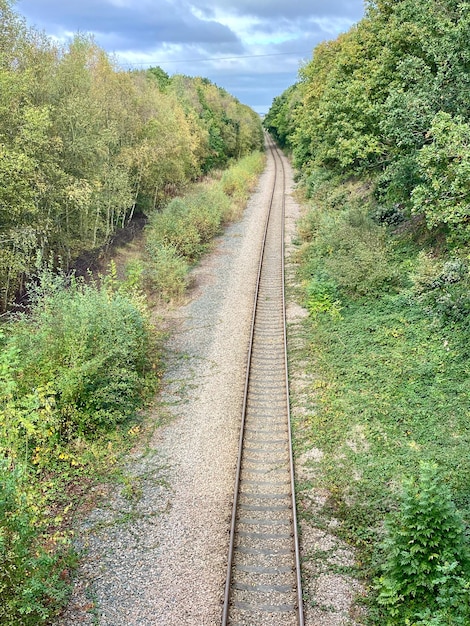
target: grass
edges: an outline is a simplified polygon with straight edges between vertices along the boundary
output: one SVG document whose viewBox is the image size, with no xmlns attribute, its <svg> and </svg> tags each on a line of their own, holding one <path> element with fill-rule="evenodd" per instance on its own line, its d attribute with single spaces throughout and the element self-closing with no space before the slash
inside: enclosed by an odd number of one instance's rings
<svg viewBox="0 0 470 626">
<path fill-rule="evenodd" d="M 435 459 L 446 470 L 460 500 L 468 504 L 468 483 L 470 463 L 465 454 L 470 438 L 469 411 L 465 404 L 469 391 L 466 359 L 449 338 L 448 334 L 425 316 L 420 308 L 399 297 L 388 296 L 372 304 L 360 301 L 342 307 L 342 320 L 336 320 L 327 315 L 315 324 L 311 346 L 313 364 L 323 373 L 323 384 L 315 391 L 320 413 L 312 418 L 311 430 L 313 442 L 329 454 L 340 457 L 328 473 L 341 492 L 355 490 L 359 499 L 365 480 L 377 493 L 375 503 L 370 503 L 375 512 L 378 501 L 385 509 L 391 484 L 399 484 L 399 477 L 414 470 L 421 459 Z M 361 477 L 356 486 L 348 484 L 353 468 Z"/>
<path fill-rule="evenodd" d="M 310 391 L 312 407 L 298 432 L 298 445 L 304 448 L 315 447 L 322 450 L 321 469 L 309 487 L 328 489 L 329 498 L 323 512 L 341 520 L 337 533 L 357 548 L 362 574 L 370 586 L 379 572 L 383 557 L 384 521 L 399 508 L 403 480 L 416 478 L 423 463 L 435 463 L 440 478 L 448 488 L 467 525 L 470 521 L 470 402 L 470 381 L 468 375 L 468 328 L 465 314 L 468 273 L 464 269 L 455 277 L 456 261 L 450 266 L 448 258 L 435 259 L 431 278 L 423 279 L 423 244 L 404 231 L 392 233 L 368 218 L 374 203 L 368 191 L 348 182 L 339 192 L 337 186 L 332 190 L 334 197 L 342 196 L 342 205 L 333 207 L 325 201 L 325 186 L 321 196 L 313 194 L 314 203 L 300 228 L 304 243 L 300 254 L 304 301 L 310 313 L 306 326 L 308 337 L 307 358 L 314 382 Z M 371 587 L 369 616 L 372 624 L 390 623 L 375 603 L 376 593 Z M 363 206 L 361 220 L 357 219 L 358 206 Z M 364 241 L 375 242 L 373 246 L 361 246 Z"/>
</svg>

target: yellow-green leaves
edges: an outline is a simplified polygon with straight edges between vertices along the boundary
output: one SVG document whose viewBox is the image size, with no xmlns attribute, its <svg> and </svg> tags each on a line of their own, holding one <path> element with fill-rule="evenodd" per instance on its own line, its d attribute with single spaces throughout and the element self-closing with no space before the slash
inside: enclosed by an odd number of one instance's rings
<svg viewBox="0 0 470 626">
<path fill-rule="evenodd" d="M 125 226 L 136 213 L 147 214 L 159 208 L 185 186 L 214 167 L 225 167 L 230 159 L 240 157 L 262 146 L 261 122 L 257 115 L 226 92 L 205 79 L 180 76 L 169 77 L 159 67 L 146 71 L 122 72 L 90 36 L 77 34 L 70 43 L 60 48 L 25 24 L 12 10 L 11 3 L 4 0 L 0 6 L 0 311 L 6 308 L 32 269 L 37 252 L 46 257 L 60 258 L 68 268 L 81 253 L 106 244 L 116 230 Z"/>
</svg>

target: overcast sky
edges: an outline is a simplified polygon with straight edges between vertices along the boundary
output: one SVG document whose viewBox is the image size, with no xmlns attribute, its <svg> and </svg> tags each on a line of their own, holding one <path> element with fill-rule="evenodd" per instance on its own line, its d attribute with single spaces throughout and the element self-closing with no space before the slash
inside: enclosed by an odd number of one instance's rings
<svg viewBox="0 0 470 626">
<path fill-rule="evenodd" d="M 28 25 L 37 27 L 53 37 L 65 39 L 78 32 L 93 34 L 98 44 L 115 57 L 123 68 L 143 68 L 158 64 L 170 75 L 176 73 L 206 77 L 261 113 L 268 112 L 273 99 L 296 81 L 298 69 L 302 62 L 311 58 L 313 48 L 321 41 L 334 38 L 348 29 L 363 16 L 364 6 L 363 0 L 17 0 L 16 11 L 26 18 Z"/>
</svg>

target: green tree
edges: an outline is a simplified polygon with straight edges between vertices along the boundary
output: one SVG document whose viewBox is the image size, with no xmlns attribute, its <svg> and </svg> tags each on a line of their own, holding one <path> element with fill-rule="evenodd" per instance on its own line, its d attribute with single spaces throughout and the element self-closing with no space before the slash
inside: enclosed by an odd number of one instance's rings
<svg viewBox="0 0 470 626">
<path fill-rule="evenodd" d="M 294 84 L 285 91 L 279 96 L 274 99 L 271 107 L 263 122 L 264 127 L 273 135 L 282 147 L 292 148 L 293 135 L 295 128 L 295 124 L 294 119 L 296 106 L 299 101 L 297 95 L 299 91 L 298 85 Z"/>
<path fill-rule="evenodd" d="M 170 77 L 162 68 L 158 67 L 153 67 L 148 69 L 148 74 L 151 79 L 156 81 L 158 85 L 160 90 L 163 91 L 170 85 Z"/>
<path fill-rule="evenodd" d="M 59 48 L 44 35 L 31 28 L 12 10 L 13 2 L 0 0 L 0 310 L 4 309 L 17 291 L 23 289 L 25 277 L 30 274 L 38 255 L 69 268 L 81 252 L 105 245 L 118 228 L 123 228 L 137 211 L 149 214 L 193 180 L 213 167 L 225 166 L 230 159 L 262 147 L 261 123 L 255 113 L 206 79 L 180 76 L 170 77 L 160 68 L 135 72 L 122 72 L 89 36 L 76 35 L 69 44 Z"/>
<path fill-rule="evenodd" d="M 415 212 L 424 214 L 430 227 L 448 225 L 453 233 L 464 241 L 468 238 L 470 219 L 470 123 L 464 121 L 462 117 L 453 118 L 449 113 L 440 112 L 433 120 L 428 135 L 430 143 L 422 147 L 417 156 L 417 161 L 422 182 L 413 189 L 412 198 L 413 208 Z"/>
<path fill-rule="evenodd" d="M 460 224 L 465 220 L 464 159 L 459 167 L 454 164 L 447 169 L 441 161 L 439 175 L 434 177 L 442 188 L 449 187 L 448 198 L 442 198 L 444 205 L 442 219 L 437 219 L 439 194 L 429 188 L 432 176 L 426 168 L 439 149 L 443 157 L 443 138 L 437 139 L 443 113 L 455 120 L 448 142 L 449 155 L 459 142 L 463 147 L 467 141 L 465 125 L 470 121 L 470 57 L 466 43 L 470 37 L 470 15 L 468 2 L 461 0 L 400 0 L 395 2 L 383 1 L 367 2 L 365 18 L 334 41 L 322 43 L 315 49 L 312 60 L 301 69 L 299 82 L 276 100 L 266 119 L 266 125 L 285 145 L 292 145 L 296 164 L 308 177 L 315 168 L 323 168 L 335 175 L 368 177 L 375 181 L 377 198 L 383 209 L 384 215 L 397 208 L 405 214 L 412 210 L 423 213 L 431 227 L 444 223 Z"/>
</svg>

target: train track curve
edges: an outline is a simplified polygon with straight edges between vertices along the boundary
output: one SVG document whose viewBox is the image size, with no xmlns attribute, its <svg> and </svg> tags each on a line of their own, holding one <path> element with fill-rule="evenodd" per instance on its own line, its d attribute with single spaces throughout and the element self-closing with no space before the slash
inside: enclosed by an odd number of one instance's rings
<svg viewBox="0 0 470 626">
<path fill-rule="evenodd" d="M 284 279 L 284 239 L 285 175 L 282 156 L 269 136 L 267 142 L 269 152 L 275 163 L 274 179 L 262 247 L 253 312 L 234 495 L 222 622 L 222 626 L 257 626 L 273 624 L 280 626 L 300 626 L 304 624 L 295 500 L 287 364 Z"/>
</svg>

